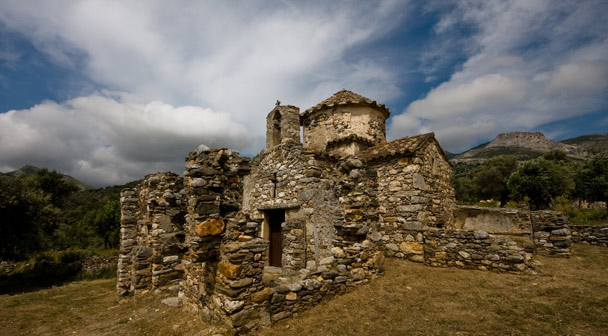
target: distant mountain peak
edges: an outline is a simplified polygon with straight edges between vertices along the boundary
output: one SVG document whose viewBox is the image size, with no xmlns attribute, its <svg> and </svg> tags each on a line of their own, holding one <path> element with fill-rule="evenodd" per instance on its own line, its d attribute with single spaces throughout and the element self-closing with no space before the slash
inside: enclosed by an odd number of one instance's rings
<svg viewBox="0 0 608 336">
<path fill-rule="evenodd" d="M 515 131 L 517 132 L 501 133 L 490 142 L 476 147 L 455 156 L 454 162 L 476 162 L 500 155 L 515 155 L 520 160 L 532 159 L 550 151 L 557 150 L 565 152 L 568 157 L 575 159 L 584 159 L 591 156 L 586 150 L 577 146 L 554 141 L 546 138 L 544 134 L 540 132 L 525 132 Z"/>
<path fill-rule="evenodd" d="M 40 170 L 43 169 L 32 165 L 27 164 L 17 170 L 6 173 L 0 173 L 6 176 L 14 178 L 23 175 L 27 176 L 34 175 Z M 97 189 L 96 188 L 81 181 L 69 175 L 64 173 L 58 172 L 59 174 L 63 175 L 63 179 L 67 182 L 73 183 L 81 190 Z"/>
</svg>

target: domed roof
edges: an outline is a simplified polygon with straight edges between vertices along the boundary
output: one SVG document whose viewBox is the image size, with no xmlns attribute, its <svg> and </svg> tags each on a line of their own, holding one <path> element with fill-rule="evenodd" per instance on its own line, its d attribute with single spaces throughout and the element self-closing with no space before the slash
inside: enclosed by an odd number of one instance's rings
<svg viewBox="0 0 608 336">
<path fill-rule="evenodd" d="M 343 90 L 337 92 L 330 97 L 324 100 L 320 103 L 304 111 L 300 116 L 305 117 L 315 112 L 326 108 L 330 108 L 335 106 L 356 105 L 365 105 L 377 108 L 385 113 L 386 119 L 390 115 L 390 111 L 384 104 L 380 104 L 373 100 L 360 95 L 351 91 L 343 89 Z"/>
</svg>

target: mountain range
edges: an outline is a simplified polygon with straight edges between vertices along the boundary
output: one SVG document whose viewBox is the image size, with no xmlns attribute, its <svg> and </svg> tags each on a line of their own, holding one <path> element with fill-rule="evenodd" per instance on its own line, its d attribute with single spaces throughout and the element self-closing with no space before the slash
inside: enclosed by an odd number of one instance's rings
<svg viewBox="0 0 608 336">
<path fill-rule="evenodd" d="M 0 173 L 2 175 L 10 177 L 15 178 L 22 175 L 28 176 L 37 174 L 35 173 L 42 169 L 31 165 L 26 165 L 18 169 L 10 172 L 4 173 Z M 75 184 L 80 190 L 98 189 L 69 175 L 61 173 L 63 175 L 63 179 L 67 182 Z"/>
<path fill-rule="evenodd" d="M 490 142 L 486 142 L 459 154 L 449 153 L 445 153 L 453 163 L 468 163 L 475 164 L 498 155 L 514 155 L 520 160 L 529 160 L 540 156 L 549 151 L 558 150 L 565 152 L 569 158 L 577 160 L 583 160 L 590 157 L 599 152 L 608 150 L 608 134 L 597 134 L 580 136 L 575 138 L 559 141 L 555 141 L 548 139 L 540 132 L 512 132 L 500 134 Z"/>
</svg>

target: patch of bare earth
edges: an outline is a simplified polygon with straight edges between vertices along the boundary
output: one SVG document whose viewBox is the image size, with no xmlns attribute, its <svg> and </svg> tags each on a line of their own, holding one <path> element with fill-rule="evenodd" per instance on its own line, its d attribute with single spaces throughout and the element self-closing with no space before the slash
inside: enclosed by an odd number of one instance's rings
<svg viewBox="0 0 608 336">
<path fill-rule="evenodd" d="M 256 332 L 262 335 L 556 335 L 608 335 L 608 248 L 576 244 L 571 259 L 536 258 L 541 275 L 504 274 L 448 268 L 430 268 L 419 264 L 388 259 L 385 274 L 345 295 L 335 297 L 292 318 Z M 80 282 L 47 290 L 12 296 L 0 296 L 0 324 L 4 335 L 207 335 L 219 331 L 198 320 L 195 315 L 160 303 L 161 297 L 150 294 L 135 297 L 122 304 L 114 302 L 114 279 Z"/>
</svg>

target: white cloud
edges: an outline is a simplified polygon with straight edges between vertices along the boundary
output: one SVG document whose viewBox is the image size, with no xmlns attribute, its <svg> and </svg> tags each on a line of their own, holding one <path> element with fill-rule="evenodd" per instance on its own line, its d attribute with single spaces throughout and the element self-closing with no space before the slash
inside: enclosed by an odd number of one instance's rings
<svg viewBox="0 0 608 336">
<path fill-rule="evenodd" d="M 510 78 L 497 74 L 490 74 L 475 78 L 472 82 L 461 83 L 447 82 L 434 89 L 423 99 L 411 103 L 408 109 L 409 114 L 417 117 L 431 120 L 458 117 L 467 117 L 472 113 L 482 110 L 489 114 L 498 107 L 503 108 L 511 108 L 517 106 L 524 98 L 529 85 L 526 81 L 517 79 Z"/>
<path fill-rule="evenodd" d="M 218 147 L 249 148 L 257 143 L 261 143 L 264 139 L 251 136 L 244 125 L 232 121 L 229 114 L 192 106 L 175 107 L 161 102 L 139 103 L 137 96 L 116 92 L 105 92 L 84 97 L 80 97 L 60 104 L 47 101 L 26 110 L 14 110 L 0 115 L 0 166 L 5 170 L 15 169 L 26 163 L 58 170 L 97 185 L 117 184 L 140 178 L 149 172 L 171 170 L 179 173 L 183 171 L 184 157 L 200 143 Z"/>
<path fill-rule="evenodd" d="M 598 62 L 586 64 L 568 64 L 560 66 L 553 74 L 546 88 L 547 94 L 551 96 L 564 95 L 571 97 L 587 96 L 597 94 L 605 91 L 608 87 L 608 61 L 598 61 Z"/>
<path fill-rule="evenodd" d="M 225 2 L 221 1 L 189 2 L 88 0 L 59 2 L 33 1 L 14 3 L 0 7 L 0 20 L 31 38 L 37 46 L 60 62 L 72 64 L 73 55 L 85 54 L 85 70 L 93 80 L 114 89 L 131 91 L 148 100 L 160 99 L 175 105 L 192 104 L 229 112 L 235 120 L 254 126 L 263 135 L 263 119 L 277 98 L 295 105 L 314 104 L 303 91 L 336 79 L 349 84 L 349 88 L 361 86 L 377 91 L 391 86 L 395 75 L 377 76 L 366 72 L 374 63 L 361 68 L 359 60 L 346 62 L 343 55 L 349 48 L 372 39 L 388 31 L 400 22 L 396 14 L 408 4 L 396 1 L 353 5 L 348 1 L 304 3 L 257 1 Z M 323 98 L 341 88 L 325 93 Z"/>
<path fill-rule="evenodd" d="M 158 169 L 171 169 L 181 173 L 184 155 L 202 141 L 211 146 L 230 146 L 249 154 L 261 149 L 265 132 L 265 116 L 273 107 L 276 99 L 305 109 L 344 87 L 381 99 L 393 98 L 399 91 L 394 84 L 397 75 L 360 52 L 355 58 L 347 52 L 352 48 L 371 41 L 394 28 L 404 18 L 407 2 L 390 0 L 354 4 L 349 1 L 284 2 L 264 1 L 115 1 L 109 0 L 55 1 L 0 2 L 0 20 L 7 28 L 22 34 L 56 63 L 79 70 L 100 87 L 135 95 L 104 93 L 73 99 L 61 104 L 46 102 L 27 110 L 9 112 L 0 116 L 0 131 L 3 141 L 0 150 L 0 167 L 15 168 L 24 163 L 48 166 L 99 184 L 123 182 Z"/>
<path fill-rule="evenodd" d="M 441 19 L 435 26 L 435 43 L 431 42 L 431 49 L 422 55 L 422 64 L 433 65 L 424 58 L 433 55 L 451 55 L 455 45 L 462 45 L 455 53 L 466 53 L 466 60 L 448 80 L 430 91 L 421 99 L 414 101 L 399 115 L 394 117 L 389 127 L 389 136 L 394 138 L 429 130 L 433 130 L 447 150 L 458 152 L 479 141 L 494 137 L 498 132 L 531 130 L 548 123 L 584 115 L 596 111 L 608 102 L 608 23 L 601 13 L 608 11 L 607 2 L 590 0 L 582 2 L 513 0 L 509 1 L 462 1 L 447 11 L 435 2 L 429 10 L 441 12 Z M 467 36 L 451 32 L 464 24 L 475 33 Z M 424 69 L 431 76 L 443 66 L 440 61 L 435 68 Z"/>
</svg>

